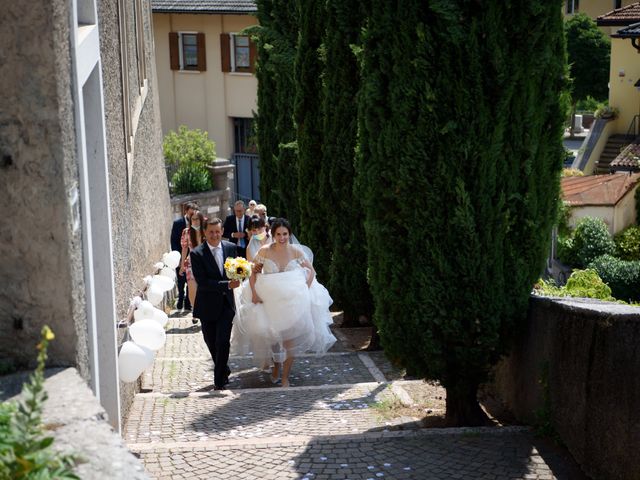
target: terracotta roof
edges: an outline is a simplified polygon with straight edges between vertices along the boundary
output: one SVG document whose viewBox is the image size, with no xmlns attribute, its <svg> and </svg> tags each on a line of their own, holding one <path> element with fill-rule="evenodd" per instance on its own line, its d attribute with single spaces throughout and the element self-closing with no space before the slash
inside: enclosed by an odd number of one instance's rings
<svg viewBox="0 0 640 480">
<path fill-rule="evenodd" d="M 621 153 L 611 162 L 610 167 L 612 170 L 623 171 L 640 171 L 640 143 L 632 143 L 623 149 Z"/>
<path fill-rule="evenodd" d="M 640 22 L 640 1 L 612 11 L 597 17 L 597 26 L 626 26 L 635 23 Z"/>
<path fill-rule="evenodd" d="M 634 188 L 640 179 L 640 174 L 617 173 L 609 175 L 597 175 L 578 177 L 566 177 L 561 179 L 562 198 L 572 206 L 615 206 L 628 192 Z"/>
<path fill-rule="evenodd" d="M 152 0 L 152 11 L 155 13 L 179 13 L 202 14 L 249 14 L 257 12 L 257 8 L 254 0 Z"/>
</svg>

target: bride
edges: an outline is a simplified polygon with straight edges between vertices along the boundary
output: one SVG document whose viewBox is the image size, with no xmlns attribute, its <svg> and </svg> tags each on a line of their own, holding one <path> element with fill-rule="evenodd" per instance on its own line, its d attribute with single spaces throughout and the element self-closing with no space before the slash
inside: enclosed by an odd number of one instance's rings
<svg viewBox="0 0 640 480">
<path fill-rule="evenodd" d="M 306 247 L 290 244 L 291 229 L 287 220 L 279 218 L 271 226 L 272 243 L 265 245 L 259 249 L 253 260 L 254 268 L 250 279 L 236 290 L 236 318 L 234 322 L 234 343 L 253 353 L 254 359 L 259 366 L 273 360 L 272 381 L 276 382 L 282 372 L 282 387 L 289 387 L 289 374 L 295 357 L 307 351 L 312 351 L 318 354 L 326 353 L 336 340 L 328 327 L 332 322 L 329 310 L 332 300 L 327 290 L 316 280 L 311 258 L 305 254 Z"/>
</svg>

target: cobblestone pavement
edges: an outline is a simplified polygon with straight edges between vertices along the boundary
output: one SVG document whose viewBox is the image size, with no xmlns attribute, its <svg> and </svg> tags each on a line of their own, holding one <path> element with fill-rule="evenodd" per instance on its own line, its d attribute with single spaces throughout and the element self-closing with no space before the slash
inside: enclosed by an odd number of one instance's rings
<svg viewBox="0 0 640 480">
<path fill-rule="evenodd" d="M 232 356 L 230 363 L 232 374 L 228 391 L 212 391 L 212 365 L 198 326 L 192 325 L 190 318 L 171 318 L 166 345 L 158 354 L 153 366 L 143 377 L 143 392 L 137 395 L 129 412 L 123 435 L 130 449 L 141 457 L 149 474 L 157 479 L 226 479 L 261 480 L 298 479 L 313 480 L 348 479 L 357 480 L 399 479 L 567 479 L 582 478 L 566 458 L 544 444 L 523 427 L 464 429 L 422 429 L 418 418 L 384 415 L 385 406 L 399 402 L 409 403 L 417 401 L 436 407 L 443 402 L 444 390 L 436 386 L 421 390 L 416 382 L 401 381 L 401 372 L 389 365 L 380 352 L 352 352 L 343 340 L 324 357 L 302 356 L 294 364 L 291 389 L 283 389 L 271 382 L 268 374 L 253 366 L 249 357 Z"/>
</svg>

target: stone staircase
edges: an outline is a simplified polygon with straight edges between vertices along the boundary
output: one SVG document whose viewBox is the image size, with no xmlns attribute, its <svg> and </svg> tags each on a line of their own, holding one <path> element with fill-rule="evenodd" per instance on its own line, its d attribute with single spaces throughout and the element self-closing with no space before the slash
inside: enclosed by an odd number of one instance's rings
<svg viewBox="0 0 640 480">
<path fill-rule="evenodd" d="M 630 142 L 625 134 L 614 134 L 609 137 L 602 153 L 596 165 L 595 174 L 606 174 L 610 173 L 610 164 Z"/>
<path fill-rule="evenodd" d="M 142 460 L 149 475 L 156 479 L 297 480 L 388 480 L 472 478 L 483 479 L 584 479 L 564 456 L 546 446 L 524 426 L 502 426 L 478 428 L 425 428 L 425 418 L 442 417 L 446 393 L 442 387 L 415 380 L 402 380 L 403 372 L 389 364 L 382 352 L 354 351 L 344 334 L 336 330 L 339 341 L 326 356 L 304 355 L 296 359 L 292 372 L 291 387 L 286 389 L 272 383 L 269 374 L 255 368 L 248 357 L 232 356 L 229 363 L 232 373 L 228 391 L 212 391 L 212 364 L 198 327 L 192 326 L 190 318 L 171 318 L 166 345 L 158 352 L 154 365 L 143 376 L 143 393 L 137 393 L 122 434 L 129 448 Z"/>
</svg>

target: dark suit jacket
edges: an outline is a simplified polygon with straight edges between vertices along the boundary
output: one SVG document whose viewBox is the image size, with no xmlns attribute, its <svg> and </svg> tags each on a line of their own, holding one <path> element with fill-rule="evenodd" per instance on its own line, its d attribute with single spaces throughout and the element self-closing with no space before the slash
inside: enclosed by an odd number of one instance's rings
<svg viewBox="0 0 640 480">
<path fill-rule="evenodd" d="M 223 237 L 229 240 L 228 241 L 237 245 L 239 238 L 232 238 L 230 234 L 238 232 L 236 218 L 235 213 L 226 217 L 223 228 Z M 244 215 L 244 221 L 243 226 L 245 235 L 247 233 L 249 225 L 251 219 L 248 215 Z M 245 242 L 244 247 L 245 249 L 248 244 L 248 235 L 244 238 Z"/>
<path fill-rule="evenodd" d="M 174 220 L 171 232 L 171 249 L 180 252 L 182 251 L 181 242 L 181 236 L 183 231 L 186 227 L 186 221 L 183 215 L 179 219 Z"/>
<path fill-rule="evenodd" d="M 207 242 L 206 241 L 190 252 L 191 265 L 193 274 L 198 286 L 196 294 L 193 316 L 205 320 L 217 320 L 226 306 L 234 310 L 234 299 L 233 290 L 228 288 L 228 283 L 219 283 L 223 281 L 229 281 L 225 273 L 221 275 L 216 264 Z M 229 242 L 221 241 L 223 252 L 223 262 L 228 257 L 237 257 L 236 246 Z"/>
</svg>

